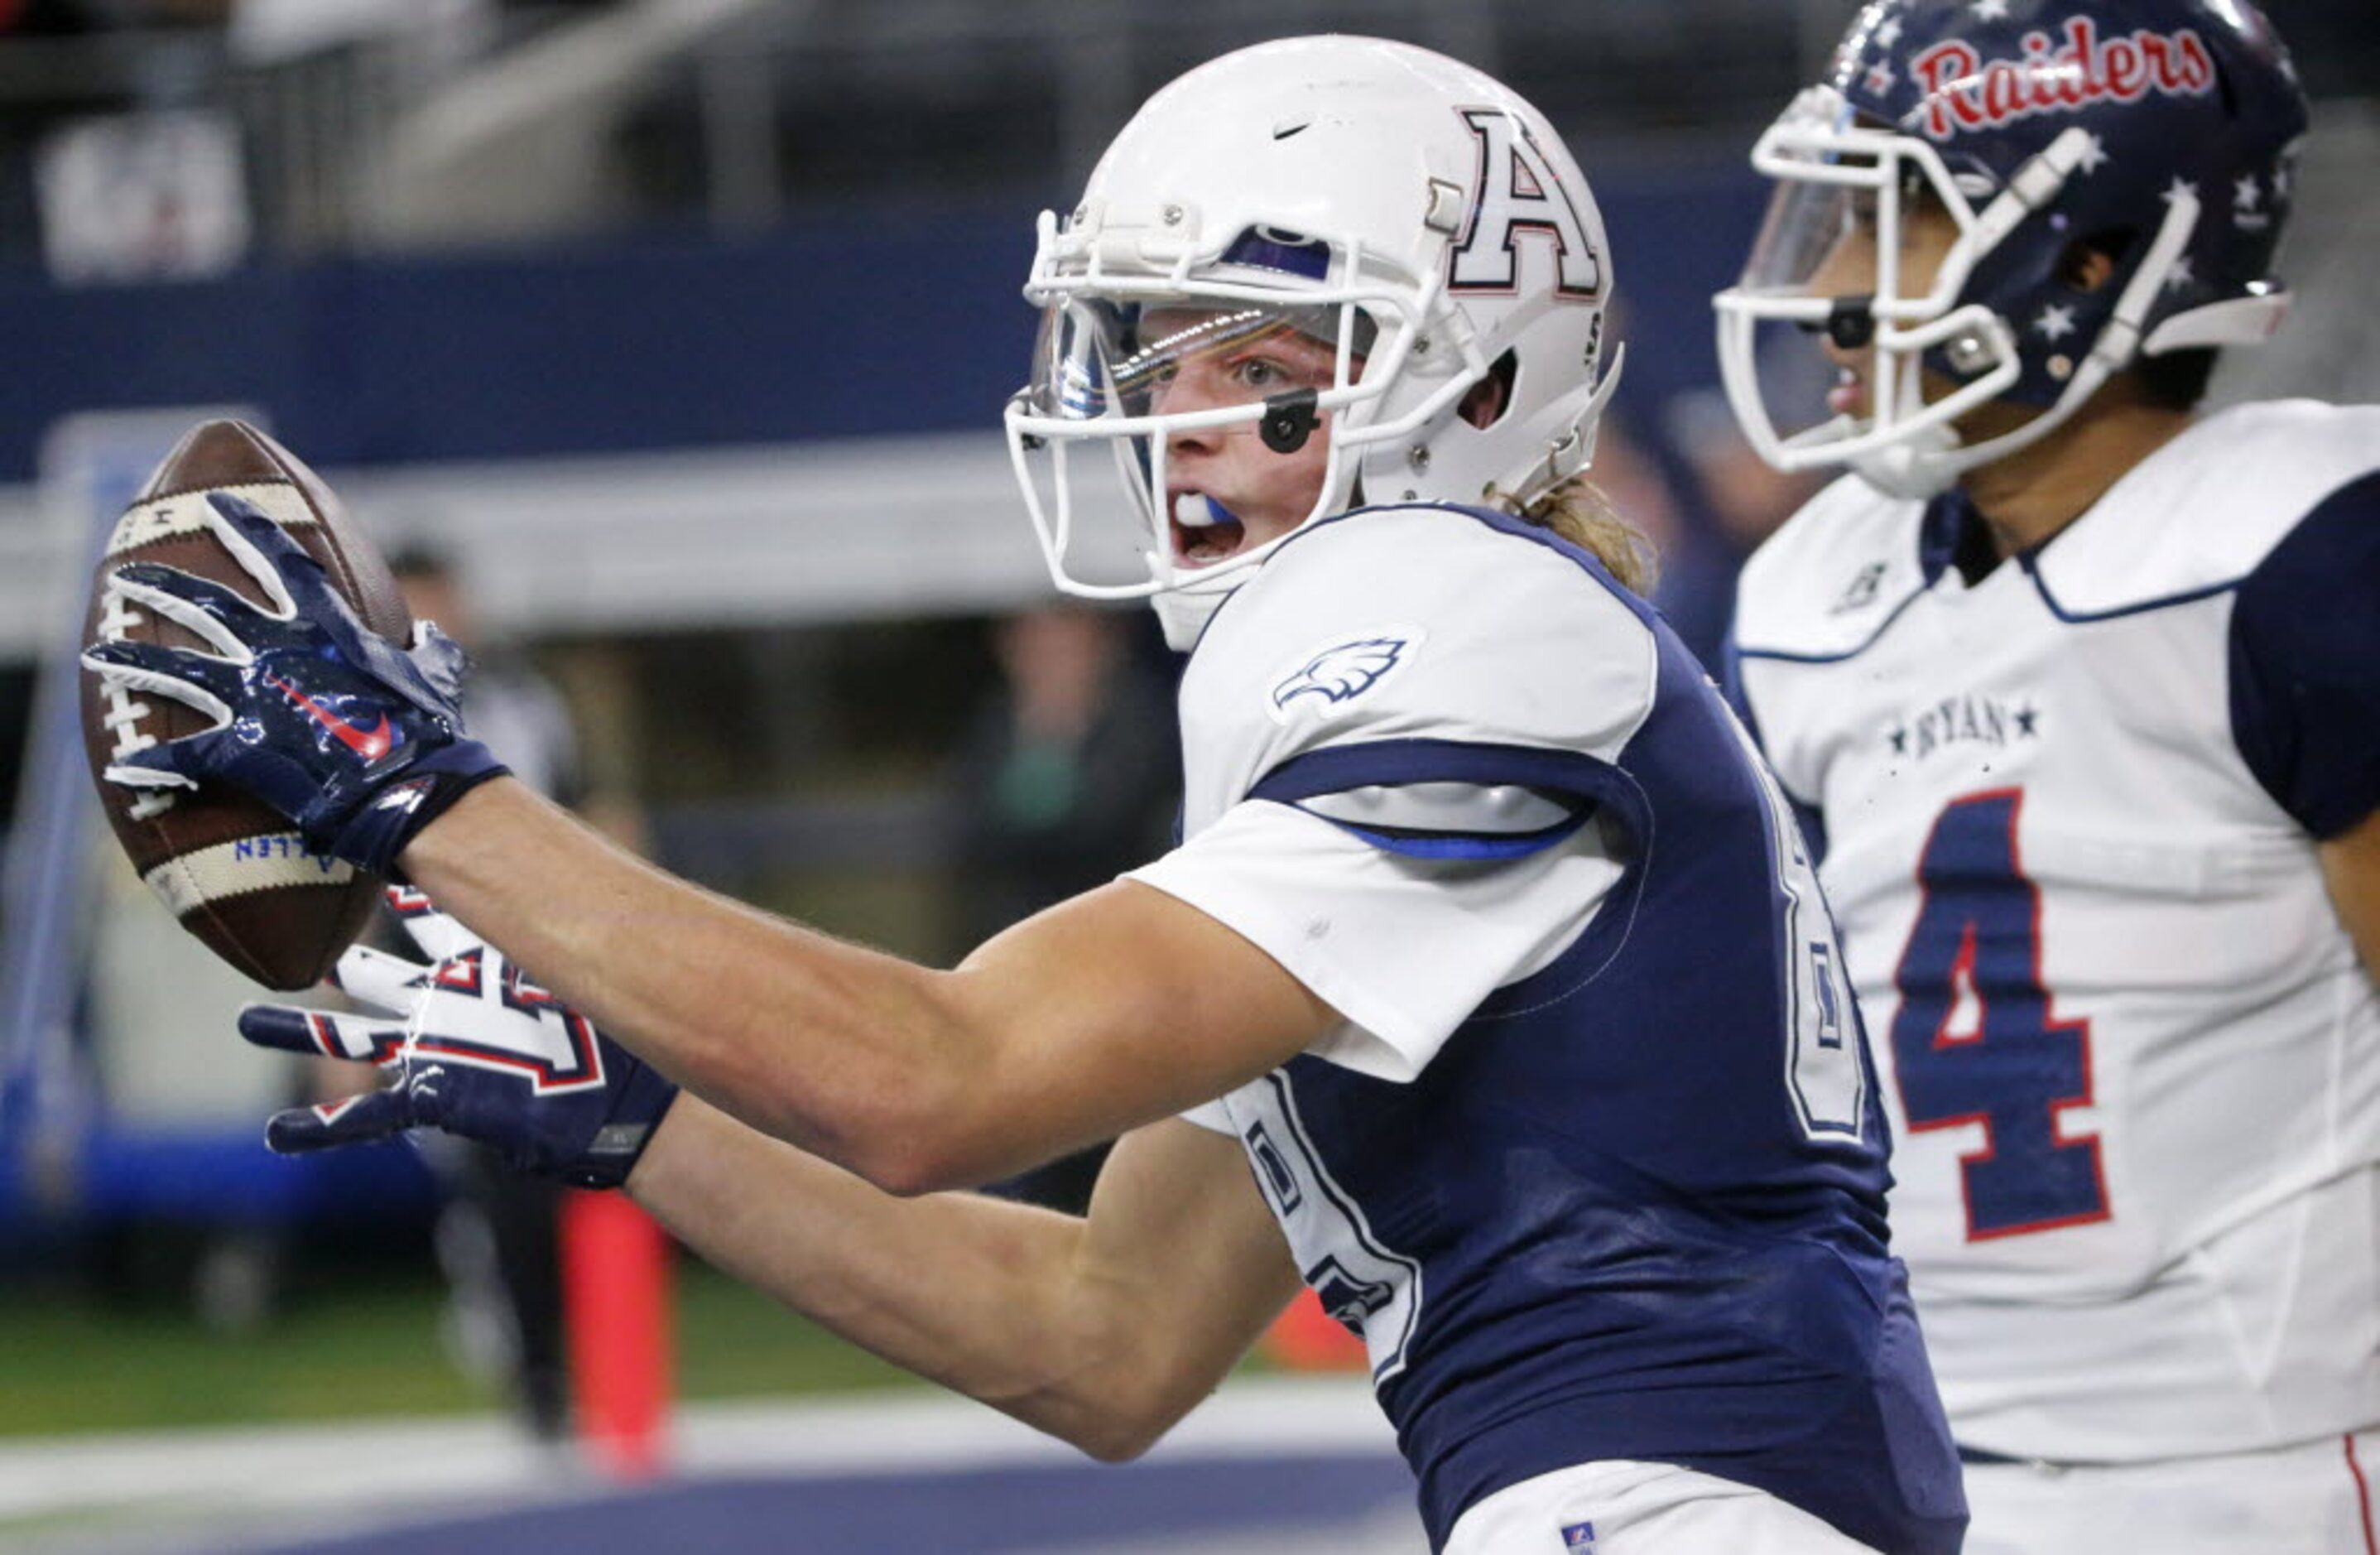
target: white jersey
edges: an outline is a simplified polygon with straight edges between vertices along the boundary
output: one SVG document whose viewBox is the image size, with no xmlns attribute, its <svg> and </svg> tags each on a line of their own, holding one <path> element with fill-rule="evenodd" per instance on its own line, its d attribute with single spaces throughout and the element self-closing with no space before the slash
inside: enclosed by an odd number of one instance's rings
<svg viewBox="0 0 2380 1555">
<path fill-rule="evenodd" d="M 2053 541 L 1967 582 L 1949 562 L 1963 498 L 1897 502 L 1849 479 L 1825 491 L 1748 564 L 1740 585 L 1733 666 L 1757 733 L 1788 790 L 1824 823 L 1823 868 L 1895 1125 L 1893 1247 L 1906 1261 L 1954 1432 L 1969 1449 L 2057 1461 L 2129 1461 L 2298 1442 L 2380 1421 L 2380 1002 L 2327 896 L 2314 850 L 2380 800 L 2374 655 L 2380 580 L 2380 412 L 2293 401 L 2214 414 L 2143 462 Z"/>
</svg>

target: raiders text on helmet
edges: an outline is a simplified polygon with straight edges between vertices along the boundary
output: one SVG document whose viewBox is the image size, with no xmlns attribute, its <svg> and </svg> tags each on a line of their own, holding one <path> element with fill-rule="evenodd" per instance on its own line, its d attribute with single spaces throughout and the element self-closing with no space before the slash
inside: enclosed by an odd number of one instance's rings
<svg viewBox="0 0 2380 1555">
<path fill-rule="evenodd" d="M 1731 403 L 1755 446 L 1780 468 L 1847 462 L 1886 491 L 1923 496 L 2062 424 L 2107 378 L 2146 355 L 2262 341 L 2279 325 L 2288 299 L 2268 268 L 2290 200 L 2293 157 L 2307 109 L 2281 42 L 2247 0 L 1873 0 L 1843 38 L 1826 82 L 1805 91 L 1759 140 L 1753 163 L 1780 185 L 1742 282 L 1717 298 L 1723 376 Z M 1789 423 L 1764 385 L 1765 323 L 1825 328 L 1845 347 L 1876 346 L 1864 413 Z M 1948 213 L 1958 237 L 1922 296 L 1897 273 L 1903 225 L 1919 200 Z M 1872 295 L 1828 297 L 1813 286 L 1841 235 L 1872 223 L 1876 261 Z M 1993 398 L 2041 407 L 2017 432 L 1966 444 L 1952 423 Z M 2113 269 L 2088 291 L 2072 280 L 2077 244 L 2107 255 Z M 1933 399 L 1921 389 L 1921 370 L 1937 382 Z"/>
</svg>

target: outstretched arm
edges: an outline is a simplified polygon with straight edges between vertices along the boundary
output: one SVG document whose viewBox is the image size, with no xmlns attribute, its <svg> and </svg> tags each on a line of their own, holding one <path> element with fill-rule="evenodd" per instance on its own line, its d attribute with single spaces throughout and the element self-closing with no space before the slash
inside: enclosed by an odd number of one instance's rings
<svg viewBox="0 0 2380 1555">
<path fill-rule="evenodd" d="M 844 942 L 699 890 L 618 850 L 518 783 L 502 779 L 476 788 L 417 837 L 402 859 L 415 882 L 649 1062 L 731 1115 L 899 1194 L 978 1184 L 1203 1102 L 1283 1063 L 1338 1022 L 1336 1014 L 1263 952 L 1209 917 L 1149 887 L 1120 881 L 1061 905 L 995 938 L 953 971 L 937 971 Z"/>
<path fill-rule="evenodd" d="M 1281 1064 L 1337 1024 L 1337 1014 L 1266 954 L 1218 922 L 1148 887 L 1118 882 L 1061 905 L 997 938 L 954 972 L 935 972 L 844 943 L 699 891 L 625 855 L 517 783 L 461 732 L 451 672 L 430 639 L 407 651 L 371 633 L 330 585 L 321 566 L 262 514 L 228 493 L 211 494 L 205 519 L 271 604 L 167 567 L 118 568 L 115 585 L 202 638 L 209 651 L 136 643 L 103 643 L 84 655 L 85 667 L 116 683 L 185 700 L 214 726 L 121 758 L 107 777 L 139 788 L 228 782 L 295 817 L 310 846 L 385 877 L 395 864 L 451 911 L 660 1071 L 746 1122 L 902 1194 L 980 1184 L 1213 1098 Z M 409 1081 L 419 1105 L 437 1106 L 433 1075 Z"/>
<path fill-rule="evenodd" d="M 1296 1274 L 1236 1139 L 1172 1118 L 1135 1130 L 1112 1150 L 1086 1220 L 961 1192 L 896 1197 L 837 1166 L 759 1132 L 672 1086 L 418 892 L 392 891 L 391 903 L 429 965 L 358 946 L 340 960 L 338 984 L 374 1015 L 261 1004 L 242 1012 L 241 1034 L 267 1048 L 370 1060 L 392 1073 L 393 1084 L 368 1095 L 275 1115 L 266 1137 L 280 1151 L 319 1149 L 428 1126 L 481 1141 L 516 1167 L 596 1186 L 625 1186 L 713 1261 L 890 1359 L 1109 1459 L 1135 1454 L 1209 1391 L 1295 1286 Z"/>
<path fill-rule="evenodd" d="M 1173 1119 L 1129 1134 L 1109 1157 L 1087 1220 L 966 1193 L 899 1199 L 687 1097 L 671 1111 L 628 1182 L 628 1191 L 705 1257 L 873 1352 L 1109 1461 L 1135 1456 L 1214 1389 L 1298 1286 L 1297 1273 L 1235 1139 Z"/>
</svg>

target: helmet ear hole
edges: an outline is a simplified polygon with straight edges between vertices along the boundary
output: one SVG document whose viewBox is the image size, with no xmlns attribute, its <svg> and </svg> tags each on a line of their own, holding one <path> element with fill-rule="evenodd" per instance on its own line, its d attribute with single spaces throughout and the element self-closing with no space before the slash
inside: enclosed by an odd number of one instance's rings
<svg viewBox="0 0 2380 1555">
<path fill-rule="evenodd" d="M 1491 366 L 1488 374 L 1466 393 L 1459 407 L 1459 416 L 1470 425 L 1483 431 L 1500 422 L 1514 400 L 1513 391 L 1517 373 L 1517 357 L 1514 350 L 1508 348 Z"/>
<path fill-rule="evenodd" d="M 2095 293 L 2110 282 L 2122 258 L 2133 248 L 2137 235 L 2130 230 L 2111 230 L 2090 235 L 2070 243 L 2059 256 L 2057 270 L 2059 280 L 2075 292 L 2087 296 Z"/>
</svg>

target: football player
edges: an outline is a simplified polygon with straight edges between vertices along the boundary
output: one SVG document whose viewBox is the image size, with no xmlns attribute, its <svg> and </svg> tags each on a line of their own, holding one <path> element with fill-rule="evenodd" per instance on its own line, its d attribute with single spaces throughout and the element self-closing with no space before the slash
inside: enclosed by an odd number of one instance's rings
<svg viewBox="0 0 2380 1555">
<path fill-rule="evenodd" d="M 243 783 L 286 807 L 318 845 L 365 869 L 401 870 L 503 950 L 439 930 L 435 973 L 351 961 L 350 987 L 409 1013 L 403 1027 L 261 1009 L 244 1024 L 254 1039 L 380 1055 L 397 1084 L 340 1112 L 285 1115 L 271 1136 L 295 1149 L 430 1124 L 496 1140 L 527 1166 L 627 1188 L 695 1248 L 867 1346 L 1109 1459 L 1135 1454 L 1211 1390 L 1304 1280 L 1366 1341 L 1378 1394 L 1413 1465 L 1432 1547 L 1455 1551 L 1951 1551 L 1964 1522 L 1956 1463 L 1882 1221 L 1886 1138 L 1828 913 L 1788 808 L 1713 686 L 1634 592 L 1624 533 L 1581 495 L 1599 408 L 1610 260 L 1586 181 L 1544 118 L 1493 79 L 1412 46 L 1330 37 L 1233 53 L 1160 91 L 1119 135 L 1070 215 L 1044 217 L 1027 290 L 1047 324 L 1007 428 L 1055 577 L 1078 593 L 1153 597 L 1184 647 L 1185 841 L 1152 865 L 1003 932 L 951 971 L 930 971 L 710 897 L 604 847 L 459 739 L 432 674 L 359 627 L 269 526 L 219 499 L 218 525 L 288 602 L 271 613 L 158 568 L 126 569 L 128 592 L 212 636 L 218 655 L 106 648 L 100 671 L 221 710 L 226 725 L 126 761 L 119 781 Z M 954 1193 L 1122 1132 L 1084 1220 Z M 1147 556 L 1116 572 L 1089 521 L 1132 514 Z M 387 719 L 394 745 L 368 759 L 334 734 Z"/>
<path fill-rule="evenodd" d="M 2138 1550 L 2374 1551 L 2368 1480 L 2380 1410 L 2380 411 L 2292 400 L 2197 412 L 2216 350 L 2265 339 L 2288 301 L 2269 270 L 2308 114 L 2284 46 L 2257 10 L 2236 0 L 1880 0 L 1859 14 L 1829 71 L 1760 139 L 1753 160 L 1779 187 L 1741 285 L 1718 298 L 1723 371 L 1744 430 L 1779 467 L 1850 466 L 1751 561 L 1740 582 L 1733 674 L 1788 792 L 1808 808 L 1896 1126 L 1894 1244 L 1907 1257 L 1975 1510 L 1970 1550 L 2058 1555 Z M 1825 409 L 1766 405 L 1754 362 L 1802 326 L 1839 370 Z"/>
</svg>

